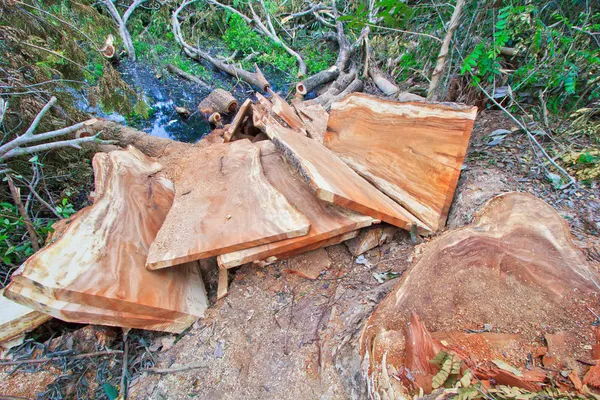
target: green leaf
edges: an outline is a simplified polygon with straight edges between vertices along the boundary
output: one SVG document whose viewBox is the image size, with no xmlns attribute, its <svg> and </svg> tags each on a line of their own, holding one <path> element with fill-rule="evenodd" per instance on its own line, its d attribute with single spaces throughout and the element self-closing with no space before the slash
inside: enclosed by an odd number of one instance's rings
<svg viewBox="0 0 600 400">
<path fill-rule="evenodd" d="M 104 383 L 102 386 L 105 393 L 109 399 L 110 400 L 116 400 L 119 396 L 118 390 L 115 387 L 108 383 Z"/>
</svg>

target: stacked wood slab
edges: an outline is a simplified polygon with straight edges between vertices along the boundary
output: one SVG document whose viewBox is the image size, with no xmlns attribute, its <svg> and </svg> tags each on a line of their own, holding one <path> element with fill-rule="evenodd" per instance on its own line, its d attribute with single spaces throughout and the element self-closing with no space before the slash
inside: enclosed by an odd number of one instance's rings
<svg viewBox="0 0 600 400">
<path fill-rule="evenodd" d="M 204 286 L 196 265 L 190 264 L 173 269 L 153 273 L 144 269 L 148 250 L 170 209 L 173 199 L 173 184 L 160 173 L 161 165 L 129 146 L 128 150 L 98 153 L 93 160 L 96 181 L 94 204 L 77 213 L 59 238 L 27 260 L 16 272 L 4 294 L 8 298 L 42 312 L 67 321 L 159 330 L 173 332 L 181 332 L 204 314 L 207 304 Z"/>
</svg>

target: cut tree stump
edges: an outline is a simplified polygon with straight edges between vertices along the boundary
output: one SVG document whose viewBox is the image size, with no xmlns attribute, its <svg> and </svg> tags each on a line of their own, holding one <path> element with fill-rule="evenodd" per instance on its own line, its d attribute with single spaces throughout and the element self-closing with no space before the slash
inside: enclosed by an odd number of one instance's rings
<svg viewBox="0 0 600 400">
<path fill-rule="evenodd" d="M 218 263 L 221 268 L 232 268 L 253 261 L 260 260 L 296 249 L 348 232 L 356 230 L 371 224 L 373 218 L 318 200 L 311 189 L 298 174 L 293 167 L 288 164 L 270 140 L 257 143 L 261 151 L 261 163 L 266 177 L 273 187 L 287 199 L 293 207 L 310 221 L 311 228 L 306 235 L 262 245 L 218 256 Z"/>
<path fill-rule="evenodd" d="M 176 270 L 167 270 L 156 273 L 145 270 L 145 263 L 149 248 L 162 224 L 173 202 L 173 185 L 160 171 L 161 165 L 130 146 L 127 150 L 96 154 L 93 163 L 96 183 L 94 197 L 94 204 L 76 213 L 60 237 L 30 258 L 13 274 L 11 285 L 6 290 L 5 295 L 10 298 L 13 285 L 36 290 L 49 299 L 88 306 L 120 313 L 128 313 L 153 318 L 184 321 L 188 326 L 204 314 L 207 304 L 203 283 L 197 268 L 184 266 Z M 119 326 L 130 327 L 127 317 L 112 322 Z M 98 319 L 99 324 L 107 323 Z"/>
<path fill-rule="evenodd" d="M 311 223 L 299 212 L 292 207 L 282 194 L 271 185 L 264 175 L 260 161 L 260 148 L 247 140 L 239 140 L 231 143 L 215 144 L 189 153 L 181 162 L 182 177 L 176 182 L 177 188 L 174 204 L 150 249 L 146 267 L 152 270 L 176 265 L 184 262 L 201 259 L 276 241 L 306 235 Z M 201 162 L 202 168 L 194 168 Z"/>
<path fill-rule="evenodd" d="M 549 205 L 529 194 L 512 192 L 494 198 L 476 214 L 473 224 L 448 232 L 427 244 L 418 262 L 408 270 L 396 287 L 378 307 L 365 324 L 360 341 L 365 376 L 371 383 L 369 397 L 393 393 L 395 398 L 418 394 L 421 387 L 426 393 L 432 390 L 432 378 L 440 369 L 428 361 L 442 351 L 453 354 L 480 380 L 494 379 L 496 385 L 518 386 L 529 390 L 538 389 L 550 371 L 527 370 L 524 364 L 528 354 L 537 354 L 535 362 L 540 363 L 539 336 L 560 332 L 564 335 L 553 375 L 566 368 L 581 375 L 586 371 L 582 364 L 569 362 L 569 358 L 588 360 L 597 338 L 590 325 L 597 319 L 586 307 L 597 302 L 600 292 L 597 273 L 590 268 L 584 255 L 574 244 L 566 221 Z M 479 336 L 465 333 L 466 329 L 480 333 L 485 326 L 494 332 L 513 335 L 507 340 L 483 334 Z M 394 379 L 386 371 L 399 371 Z M 560 359 L 560 354 L 567 354 L 567 359 Z"/>
<path fill-rule="evenodd" d="M 410 230 L 415 224 L 419 233 L 425 233 L 429 230 L 405 209 L 378 190 L 349 167 L 338 157 L 320 143 L 291 130 L 284 128 L 273 121 L 268 121 L 266 125 L 266 134 L 284 154 L 291 164 L 295 166 L 311 187 L 319 199 L 341 206 L 389 223 L 404 229 Z"/>
<path fill-rule="evenodd" d="M 422 221 L 433 232 L 444 227 L 458 180 L 478 108 L 456 105 L 424 103 L 401 103 L 383 100 L 365 94 L 352 94 L 341 101 L 333 104 L 324 141 L 325 146 L 366 179 Z"/>
</svg>

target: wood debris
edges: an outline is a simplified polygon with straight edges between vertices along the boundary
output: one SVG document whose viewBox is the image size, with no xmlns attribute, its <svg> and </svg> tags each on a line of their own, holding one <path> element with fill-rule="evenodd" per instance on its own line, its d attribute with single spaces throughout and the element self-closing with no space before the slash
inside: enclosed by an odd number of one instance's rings
<svg viewBox="0 0 600 400">
<path fill-rule="evenodd" d="M 10 300 L 3 296 L 4 290 L 0 290 L 0 308 L 2 311 L 0 314 L 0 348 L 10 347 L 7 342 L 13 341 L 51 319 L 49 315 L 39 312 Z"/>
<path fill-rule="evenodd" d="M 328 256 L 327 251 L 323 248 L 319 248 L 319 249 L 295 256 L 287 260 L 287 266 L 283 271 L 291 274 L 298 275 L 305 278 L 313 280 L 317 279 L 323 271 L 327 270 L 331 265 L 331 261 Z"/>
</svg>

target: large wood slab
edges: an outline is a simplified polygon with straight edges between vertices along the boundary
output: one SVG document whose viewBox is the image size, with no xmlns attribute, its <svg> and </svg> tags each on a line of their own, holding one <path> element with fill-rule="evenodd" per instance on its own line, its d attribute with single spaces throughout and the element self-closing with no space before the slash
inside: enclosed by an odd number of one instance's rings
<svg viewBox="0 0 600 400">
<path fill-rule="evenodd" d="M 93 159 L 96 181 L 94 204 L 78 212 L 57 240 L 28 259 L 13 275 L 12 280 L 24 287 L 38 287 L 42 294 L 51 299 L 116 311 L 143 314 L 166 319 L 195 318 L 203 316 L 207 303 L 203 281 L 196 265 L 184 265 L 177 269 L 154 272 L 146 271 L 145 264 L 148 250 L 170 209 L 174 194 L 171 182 L 160 173 L 161 165 L 130 146 L 128 150 L 99 153 Z"/>
<path fill-rule="evenodd" d="M 260 148 L 246 139 L 230 143 L 213 145 L 186 155 L 192 158 L 197 168 L 189 168 L 179 181 L 174 204 L 150 249 L 147 261 L 147 269 L 158 269 L 272 242 L 304 235 L 309 231 L 310 222 L 289 203 L 283 195 L 274 188 L 265 177 L 260 161 Z"/>
<path fill-rule="evenodd" d="M 423 233 L 429 231 L 425 226 L 401 206 L 382 193 L 353 170 L 322 144 L 310 138 L 300 135 L 270 120 L 266 124 L 266 133 L 269 137 L 299 171 L 319 198 L 325 201 L 339 205 L 405 229 L 410 230 L 413 225 L 417 226 L 419 232 Z"/>
<path fill-rule="evenodd" d="M 7 297 L 38 311 L 32 311 L 44 315 L 48 318 L 54 317 L 67 322 L 97 324 L 130 328 L 180 333 L 194 323 L 197 317 L 191 315 L 177 320 L 171 320 L 149 315 L 117 311 L 52 299 L 44 295 L 36 288 L 26 287 L 14 282 L 7 287 Z"/>
<path fill-rule="evenodd" d="M 0 343 L 14 339 L 32 330 L 52 318 L 51 316 L 37 311 L 29 307 L 27 307 L 10 300 L 3 296 L 4 288 L 0 292 Z"/>
<path fill-rule="evenodd" d="M 478 108 L 447 103 L 403 103 L 378 99 L 372 96 L 358 93 L 347 96 L 343 100 L 332 105 L 324 144 L 358 173 L 421 220 L 434 232 L 444 226 L 454 194 Z"/>
<path fill-rule="evenodd" d="M 306 246 L 312 243 L 320 241 L 368 226 L 372 223 L 372 218 L 323 201 L 317 198 L 309 186 L 298 174 L 294 168 L 288 164 L 283 156 L 269 140 L 256 143 L 261 152 L 261 163 L 265 174 L 269 182 L 288 199 L 292 206 L 307 218 L 310 222 L 310 229 L 307 235 L 266 244 L 222 255 L 217 258 L 220 268 L 232 268 L 252 261 L 265 259 L 272 256 Z"/>
</svg>

